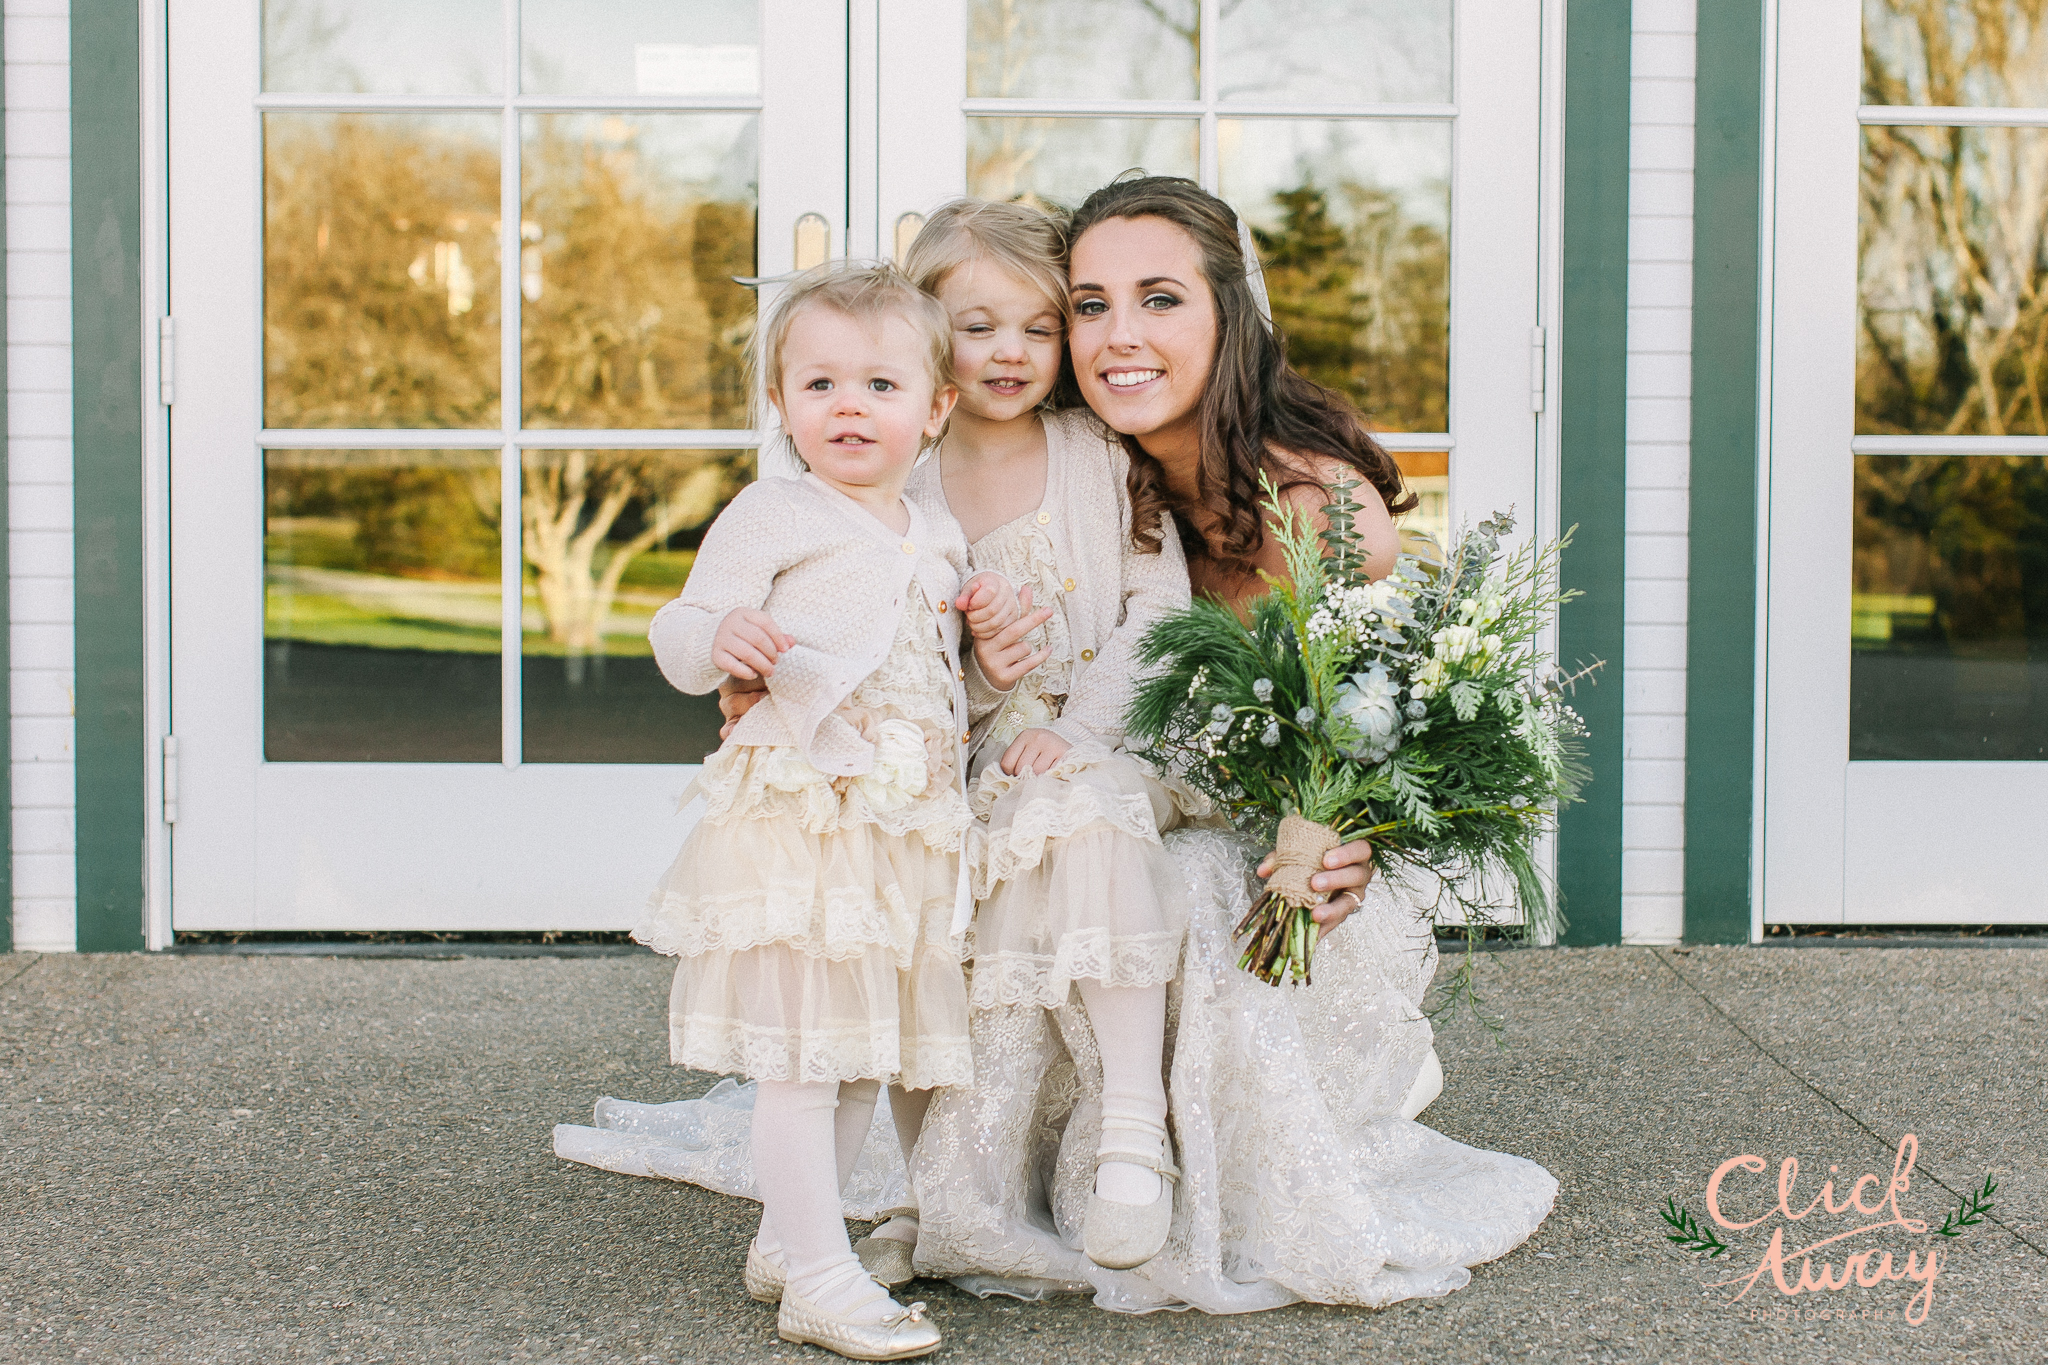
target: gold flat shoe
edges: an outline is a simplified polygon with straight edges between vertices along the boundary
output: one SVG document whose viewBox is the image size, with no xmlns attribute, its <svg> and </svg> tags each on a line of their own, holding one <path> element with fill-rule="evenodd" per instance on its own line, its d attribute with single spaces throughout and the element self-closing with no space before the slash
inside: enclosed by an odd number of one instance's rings
<svg viewBox="0 0 2048 1365">
<path fill-rule="evenodd" d="M 853 1248 L 864 1269 L 884 1287 L 893 1290 L 915 1278 L 914 1261 L 915 1243 L 870 1235 L 861 1239 Z M 917 1209 L 904 1207 L 883 1211 L 876 1220 L 877 1228 L 898 1217 L 916 1219 Z"/>
<path fill-rule="evenodd" d="M 781 1340 L 819 1345 L 852 1360 L 891 1361 L 926 1355 L 937 1349 L 943 1339 L 935 1326 L 924 1319 L 925 1305 L 922 1301 L 903 1307 L 876 1323 L 855 1322 L 823 1311 L 794 1292 L 785 1289 L 778 1314 L 777 1331 Z"/>
<path fill-rule="evenodd" d="M 750 1240 L 744 1271 L 745 1290 L 753 1300 L 764 1303 L 779 1303 L 783 1297 L 786 1281 L 786 1273 L 783 1267 L 760 1252 L 756 1244 Z"/>
</svg>

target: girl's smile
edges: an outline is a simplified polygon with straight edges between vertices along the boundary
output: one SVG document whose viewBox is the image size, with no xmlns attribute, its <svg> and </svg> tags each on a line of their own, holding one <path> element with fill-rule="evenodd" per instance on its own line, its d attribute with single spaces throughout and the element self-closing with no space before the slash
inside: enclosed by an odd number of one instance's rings
<svg viewBox="0 0 2048 1365">
<path fill-rule="evenodd" d="M 973 259 L 949 272 L 934 291 L 948 312 L 954 328 L 955 377 L 962 394 L 956 425 L 965 425 L 963 419 L 1005 423 L 1030 413 L 1045 400 L 1059 374 L 1065 321 L 1058 306 L 1040 288 L 986 259 Z"/>
</svg>

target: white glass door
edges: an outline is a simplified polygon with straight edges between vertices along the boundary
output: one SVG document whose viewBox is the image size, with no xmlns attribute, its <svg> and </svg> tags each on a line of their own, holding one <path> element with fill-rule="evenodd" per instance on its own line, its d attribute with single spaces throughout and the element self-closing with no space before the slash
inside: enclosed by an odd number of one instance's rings
<svg viewBox="0 0 2048 1365">
<path fill-rule="evenodd" d="M 335 0 L 326 4 L 174 0 L 171 9 L 171 303 L 178 360 L 172 422 L 173 719 L 181 791 L 173 837 L 173 926 L 183 930 L 604 930 L 627 925 L 684 832 L 676 800 L 716 735 L 715 705 L 668 689 L 646 649 L 647 618 L 683 581 L 701 528 L 755 469 L 745 373 L 756 299 L 732 278 L 790 270 L 802 235 L 821 253 L 845 240 L 845 6 L 808 0 Z"/>
<path fill-rule="evenodd" d="M 2043 401 L 2048 305 L 2048 30 L 2030 7 L 1964 7 L 1917 0 L 1866 0 L 1862 7 L 1793 5 L 1780 12 L 1775 233 L 1766 740 L 1765 919 L 1785 923 L 2048 923 L 2048 639 L 2048 410 Z"/>
<path fill-rule="evenodd" d="M 1531 393 L 1532 335 L 1538 316 L 1542 6 L 1518 0 L 929 0 L 880 5 L 872 217 L 855 200 L 854 223 L 884 254 L 898 249 L 933 204 L 959 192 L 1073 208 L 1092 190 L 1130 168 L 1193 177 L 1231 203 L 1254 226 L 1275 311 L 1300 369 L 1352 397 L 1376 425 L 1423 502 L 1410 521 L 1441 536 L 1456 517 L 1474 520 L 1513 504 L 1531 524 L 1537 493 L 1537 416 Z M 863 142 L 857 97 L 854 142 Z"/>
<path fill-rule="evenodd" d="M 173 715 L 180 795 L 172 848 L 175 929 L 605 929 L 626 926 L 685 830 L 674 803 L 716 735 L 715 707 L 670 691 L 646 654 L 646 619 L 682 583 L 700 530 L 756 467 L 743 374 L 757 302 L 732 276 L 774 275 L 830 255 L 895 256 L 937 202 L 964 192 L 1068 206 L 1127 168 L 1195 175 L 1256 225 L 1275 311 L 1303 368 L 1361 403 L 1425 500 L 1413 519 L 1428 530 L 1537 498 L 1530 331 L 1539 319 L 1540 7 L 1517 0 L 853 0 L 332 0 L 172 1 L 171 284 L 178 361 L 172 423 Z"/>
</svg>

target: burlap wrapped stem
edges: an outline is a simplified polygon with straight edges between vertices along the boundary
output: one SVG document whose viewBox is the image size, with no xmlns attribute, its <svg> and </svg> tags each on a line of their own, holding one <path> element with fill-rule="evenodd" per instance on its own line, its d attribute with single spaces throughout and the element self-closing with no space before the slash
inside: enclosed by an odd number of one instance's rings
<svg viewBox="0 0 2048 1365">
<path fill-rule="evenodd" d="M 1310 912 L 1323 898 L 1311 888 L 1309 879 L 1322 868 L 1325 855 L 1345 841 L 1341 834 L 1327 826 L 1290 812 L 1281 820 L 1273 856 L 1274 870 L 1265 880 L 1266 890 L 1236 928 L 1237 936 L 1250 938 L 1238 965 L 1271 986 L 1288 979 L 1307 985 L 1318 928 Z"/>
</svg>

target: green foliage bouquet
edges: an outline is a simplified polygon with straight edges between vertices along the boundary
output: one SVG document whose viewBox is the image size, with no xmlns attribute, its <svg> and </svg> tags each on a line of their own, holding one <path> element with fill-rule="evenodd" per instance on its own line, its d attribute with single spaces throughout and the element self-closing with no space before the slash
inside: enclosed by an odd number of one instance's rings
<svg viewBox="0 0 2048 1365">
<path fill-rule="evenodd" d="M 1236 932 L 1247 942 L 1240 965 L 1268 983 L 1308 981 L 1317 932 L 1308 881 L 1330 849 L 1352 839 L 1370 838 L 1382 870 L 1408 883 L 1435 883 L 1475 939 L 1502 909 L 1518 909 L 1522 933 L 1554 930 L 1559 920 L 1531 856 L 1534 842 L 1583 782 L 1583 724 L 1564 699 L 1572 683 L 1592 670 L 1545 679 L 1538 635 L 1568 594 L 1557 588 L 1558 557 L 1570 538 L 1502 553 L 1512 518 L 1501 513 L 1461 533 L 1445 557 L 1405 555 L 1383 580 L 1369 580 L 1353 525 L 1355 483 L 1338 484 L 1319 533 L 1266 486 L 1271 531 L 1284 550 L 1290 582 L 1267 575 L 1272 592 L 1251 605 L 1246 619 L 1221 601 L 1200 600 L 1149 629 L 1140 655 L 1150 670 L 1127 717 L 1129 733 L 1251 831 L 1274 838 L 1277 866 Z"/>
</svg>

